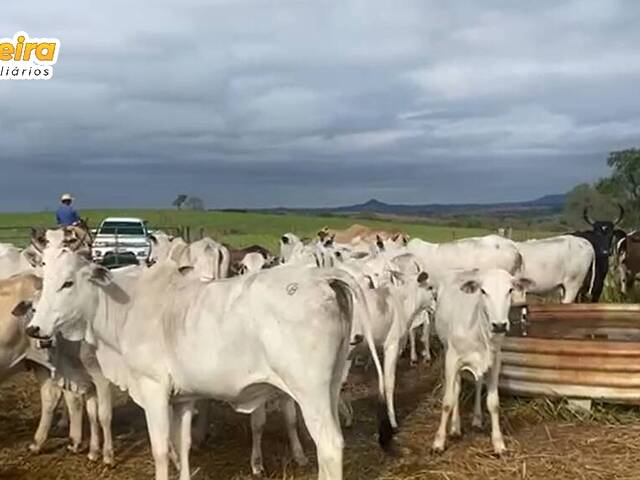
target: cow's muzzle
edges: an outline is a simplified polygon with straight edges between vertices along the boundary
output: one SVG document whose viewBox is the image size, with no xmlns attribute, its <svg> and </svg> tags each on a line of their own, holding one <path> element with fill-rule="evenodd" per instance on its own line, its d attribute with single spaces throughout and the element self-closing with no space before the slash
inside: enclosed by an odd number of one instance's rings
<svg viewBox="0 0 640 480">
<path fill-rule="evenodd" d="M 45 335 L 43 335 L 40 330 L 40 327 L 32 325 L 29 325 L 25 330 L 26 334 L 30 337 L 41 340 L 48 340 L 52 337 Z"/>
<path fill-rule="evenodd" d="M 508 324 L 506 323 L 492 323 L 492 332 L 495 334 L 503 334 L 507 332 L 508 328 Z"/>
</svg>

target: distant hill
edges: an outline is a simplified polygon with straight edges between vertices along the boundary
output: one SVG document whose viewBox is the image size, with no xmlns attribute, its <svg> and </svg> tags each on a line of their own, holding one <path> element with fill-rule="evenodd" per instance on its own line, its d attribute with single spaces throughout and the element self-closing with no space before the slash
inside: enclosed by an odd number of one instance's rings
<svg viewBox="0 0 640 480">
<path fill-rule="evenodd" d="M 292 208 L 282 207 L 262 210 L 262 211 L 281 212 L 333 213 L 340 214 L 374 213 L 392 215 L 421 216 L 446 216 L 472 214 L 501 215 L 524 213 L 529 213 L 542 215 L 558 213 L 562 211 L 565 201 L 565 194 L 554 194 L 545 196 L 529 201 L 493 203 L 484 204 L 480 203 L 458 204 L 425 204 L 421 205 L 389 204 L 373 199 L 361 204 L 328 208 Z"/>
</svg>

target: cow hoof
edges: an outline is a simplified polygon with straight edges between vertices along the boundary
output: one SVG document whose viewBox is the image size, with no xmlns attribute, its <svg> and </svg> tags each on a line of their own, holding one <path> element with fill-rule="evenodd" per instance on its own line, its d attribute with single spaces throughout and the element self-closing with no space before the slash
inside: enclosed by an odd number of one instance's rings
<svg viewBox="0 0 640 480">
<path fill-rule="evenodd" d="M 67 450 L 72 453 L 76 454 L 79 453 L 80 449 L 80 444 L 76 444 L 70 443 L 71 444 L 67 445 Z"/>
<path fill-rule="evenodd" d="M 95 462 L 98 461 L 100 455 L 98 450 L 94 451 L 90 451 L 87 456 L 87 457 L 91 462 Z"/>
<path fill-rule="evenodd" d="M 454 439 L 458 439 L 462 438 L 462 432 L 459 430 L 452 430 L 449 435 L 451 439 L 452 438 Z"/>
<path fill-rule="evenodd" d="M 255 477 L 259 478 L 263 477 L 264 473 L 264 468 L 262 467 L 255 467 L 253 468 L 252 469 L 252 475 Z"/>
<path fill-rule="evenodd" d="M 38 445 L 34 443 L 32 443 L 28 446 L 28 450 L 32 453 L 36 454 L 40 453 L 40 451 L 41 447 Z"/>
<path fill-rule="evenodd" d="M 481 420 L 477 418 L 473 418 L 472 423 L 472 428 L 477 431 L 482 431 L 483 429 L 483 427 L 482 420 Z"/>
<path fill-rule="evenodd" d="M 304 455 L 296 455 L 294 458 L 295 461 L 298 466 L 302 467 L 307 466 L 309 462 L 307 457 L 303 454 Z"/>
<path fill-rule="evenodd" d="M 503 442 L 500 443 L 494 446 L 494 454 L 498 457 L 503 457 L 507 452 L 507 450 Z"/>
<path fill-rule="evenodd" d="M 439 443 L 434 443 L 432 446 L 432 452 L 435 454 L 440 454 L 444 452 L 444 445 Z"/>
<path fill-rule="evenodd" d="M 103 453 L 103 463 L 104 465 L 112 467 L 114 464 L 114 455 L 113 451 L 107 451 Z"/>
</svg>

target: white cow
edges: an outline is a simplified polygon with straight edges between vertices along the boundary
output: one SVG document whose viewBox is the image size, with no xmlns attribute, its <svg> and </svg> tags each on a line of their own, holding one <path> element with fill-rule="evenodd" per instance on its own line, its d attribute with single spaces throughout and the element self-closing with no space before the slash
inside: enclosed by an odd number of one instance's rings
<svg viewBox="0 0 640 480">
<path fill-rule="evenodd" d="M 203 281 L 209 281 L 228 277 L 229 273 L 229 269 L 230 257 L 228 248 L 212 239 L 205 237 L 188 245 L 184 255 L 187 257 L 179 261 L 193 266 L 195 272 Z"/>
<path fill-rule="evenodd" d="M 574 302 L 590 271 L 592 272 L 591 283 L 595 277 L 595 252 L 590 242 L 586 239 L 570 235 L 564 235 L 543 239 L 531 240 L 516 243 L 523 259 L 523 269 L 521 274 L 535 283 L 535 287 L 529 290 L 532 293 L 545 294 L 560 289 L 562 290 L 562 303 L 570 303 Z"/>
<path fill-rule="evenodd" d="M 297 424 L 297 414 L 295 402 L 292 398 L 283 394 L 278 397 L 277 401 L 266 404 L 259 407 L 251 413 L 252 442 L 251 463 L 252 473 L 257 476 L 263 475 L 264 471 L 262 448 L 262 437 L 266 420 L 267 411 L 274 408 L 279 409 L 283 415 L 289 439 L 291 449 L 294 459 L 298 465 L 303 466 L 308 464 L 308 460 L 306 456 L 298 435 Z M 266 265 L 266 259 L 260 252 L 248 252 L 240 262 L 238 269 L 239 275 L 248 275 L 257 273 Z"/>
<path fill-rule="evenodd" d="M 242 275 L 252 273 L 256 273 L 261 270 L 267 264 L 267 260 L 261 253 L 257 252 L 248 252 L 242 259 L 239 263 L 238 270 L 239 274 Z"/>
<path fill-rule="evenodd" d="M 499 268 L 514 274 L 520 271 L 523 262 L 522 257 L 515 242 L 496 235 L 489 235 L 481 237 L 472 237 L 439 244 L 427 242 L 419 239 L 413 239 L 407 243 L 407 250 L 418 258 L 423 268 L 432 276 L 432 280 L 437 282 L 447 277 L 450 271 L 458 269 L 462 270 Z"/>
<path fill-rule="evenodd" d="M 0 243 L 0 279 L 9 277 L 21 273 L 33 272 L 35 267 L 39 264 L 39 255 L 32 246 L 22 249 L 10 244 Z"/>
<path fill-rule="evenodd" d="M 459 409 L 460 379 L 462 370 L 469 370 L 476 379 L 477 399 L 474 415 L 474 425 L 481 424 L 481 412 L 479 402 L 482 381 L 486 376 L 488 385 L 487 406 L 491 417 L 492 443 L 495 453 L 501 454 L 506 451 L 499 423 L 498 379 L 501 363 L 500 347 L 509 324 L 508 316 L 511 303 L 511 296 L 515 289 L 522 290 L 531 283 L 523 279 L 517 280 L 509 273 L 501 269 L 490 269 L 461 273 L 443 281 L 438 291 L 438 299 L 435 314 L 435 329 L 445 349 L 445 368 L 444 393 L 441 420 L 433 445 L 433 450 L 439 452 L 444 451 L 447 432 L 447 423 L 451 415 L 450 435 L 458 437 L 461 433 Z"/>
<path fill-rule="evenodd" d="M 332 267 L 342 261 L 341 252 L 334 247 L 332 239 L 328 239 L 306 244 L 301 241 L 297 236 L 291 233 L 285 233 L 280 240 L 280 258 L 283 263 L 302 266 L 302 265 L 322 267 Z"/>
<path fill-rule="evenodd" d="M 343 271 L 281 266 L 255 275 L 205 283 L 178 273 L 175 262 L 167 261 L 145 270 L 134 280 L 91 263 L 67 248 L 44 250 L 44 281 L 41 299 L 28 328 L 31 336 L 50 337 L 60 331 L 71 340 L 85 338 L 97 347 L 97 358 L 107 378 L 127 389 L 132 397 L 145 411 L 156 469 L 156 480 L 168 480 L 169 438 L 173 436 L 181 458 L 180 479 L 189 479 L 189 429 L 194 397 L 213 398 L 229 402 L 239 411 L 250 413 L 280 391 L 295 399 L 300 407 L 308 430 L 316 443 L 320 480 L 341 480 L 343 440 L 338 421 L 338 400 L 343 369 L 352 339 L 362 334 L 368 341 L 379 373 L 381 368 L 373 343 L 365 304 L 360 287 Z M 385 444 L 392 438 L 387 417 L 382 417 L 380 442 Z M 384 403 L 384 380 L 379 378 L 379 393 Z M 171 399 L 177 404 L 172 416 L 170 407 Z"/>
<path fill-rule="evenodd" d="M 429 273 L 431 282 L 438 284 L 450 277 L 452 271 L 498 268 L 514 274 L 521 271 L 523 260 L 515 242 L 496 235 L 489 235 L 481 237 L 473 237 L 437 244 L 424 241 L 416 238 L 409 241 L 405 249 L 417 257 L 423 269 Z M 425 312 L 423 318 L 418 318 L 417 322 L 423 324 L 422 340 L 423 344 L 423 357 L 425 362 L 430 360 L 430 320 Z M 417 361 L 417 355 L 415 351 L 415 340 L 412 333 L 410 339 L 412 347 L 411 354 L 411 360 L 414 365 Z"/>
<path fill-rule="evenodd" d="M 384 350 L 384 361 L 383 365 L 385 393 L 389 418 L 392 428 L 396 429 L 398 425 L 396 417 L 394 397 L 397 363 L 407 340 L 411 327 L 422 312 L 433 308 L 435 299 L 432 285 L 428 280 L 429 275 L 422 270 L 415 257 L 409 253 L 398 256 L 386 258 L 383 254 L 365 261 L 349 262 L 340 266 L 361 280 L 366 299 L 371 313 L 373 338 L 376 345 Z M 348 362 L 344 377 L 345 380 L 351 363 Z"/>
</svg>

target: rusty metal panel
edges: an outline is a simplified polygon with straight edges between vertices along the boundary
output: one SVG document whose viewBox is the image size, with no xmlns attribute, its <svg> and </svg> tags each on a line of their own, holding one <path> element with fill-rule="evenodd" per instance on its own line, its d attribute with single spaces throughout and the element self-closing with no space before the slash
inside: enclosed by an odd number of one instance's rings
<svg viewBox="0 0 640 480">
<path fill-rule="evenodd" d="M 539 395 L 602 399 L 610 401 L 640 402 L 640 305 L 598 304 L 577 304 L 557 305 L 526 305 L 512 312 L 511 329 L 502 346 L 503 358 L 499 387 L 505 392 L 522 395 Z"/>
</svg>

